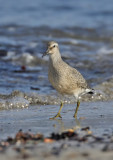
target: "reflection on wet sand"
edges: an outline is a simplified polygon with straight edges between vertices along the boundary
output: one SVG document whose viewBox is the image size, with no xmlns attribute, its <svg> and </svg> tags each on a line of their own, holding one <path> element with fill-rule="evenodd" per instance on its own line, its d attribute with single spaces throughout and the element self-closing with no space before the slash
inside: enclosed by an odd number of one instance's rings
<svg viewBox="0 0 113 160">
<path fill-rule="evenodd" d="M 61 133 L 68 130 L 73 129 L 74 131 L 81 128 L 83 126 L 80 125 L 80 121 L 82 120 L 75 118 L 74 119 L 70 121 L 69 119 L 70 122 L 69 123 L 74 125 L 68 126 L 66 125 L 65 120 L 61 119 L 55 119 L 51 121 L 55 121 L 56 122 L 54 128 L 56 128 L 58 126 L 59 129 L 58 129 L 60 133 Z"/>
</svg>

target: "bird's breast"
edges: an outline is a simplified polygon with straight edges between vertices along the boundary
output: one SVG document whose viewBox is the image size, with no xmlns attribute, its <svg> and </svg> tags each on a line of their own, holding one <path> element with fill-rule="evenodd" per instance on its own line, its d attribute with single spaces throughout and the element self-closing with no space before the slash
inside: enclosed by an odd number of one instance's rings
<svg viewBox="0 0 113 160">
<path fill-rule="evenodd" d="M 55 89 L 62 94 L 73 94 L 73 86 L 70 85 L 66 79 L 65 73 L 63 71 L 63 75 L 60 71 L 55 70 L 52 68 L 50 68 L 48 72 L 48 77 L 50 82 Z"/>
</svg>

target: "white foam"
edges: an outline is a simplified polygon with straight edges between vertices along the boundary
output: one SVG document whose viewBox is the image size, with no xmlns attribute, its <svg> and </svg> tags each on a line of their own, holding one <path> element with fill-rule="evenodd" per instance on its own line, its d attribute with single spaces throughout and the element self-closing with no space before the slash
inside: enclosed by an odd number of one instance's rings
<svg viewBox="0 0 113 160">
<path fill-rule="evenodd" d="M 107 47 L 103 47 L 99 49 L 97 53 L 100 55 L 104 55 L 113 54 L 113 49 L 108 49 Z"/>
<path fill-rule="evenodd" d="M 34 58 L 31 54 L 26 52 L 27 53 L 23 53 L 22 57 L 25 58 L 27 63 L 30 63 L 33 59 L 34 61 Z"/>
<path fill-rule="evenodd" d="M 17 54 L 13 51 L 8 51 L 6 56 L 4 57 L 2 57 L 2 59 L 7 60 L 13 59 L 11 58 L 13 57 Z"/>
<path fill-rule="evenodd" d="M 35 60 L 35 57 L 34 56 L 27 52 L 25 52 L 25 53 L 18 55 L 12 57 L 13 62 L 14 61 L 19 61 L 17 62 L 21 61 L 24 61 L 24 63 L 28 64 Z"/>
<path fill-rule="evenodd" d="M 0 108 L 3 109 L 8 109 L 21 108 L 27 108 L 29 105 L 29 101 L 22 97 L 14 97 L 12 98 L 4 100 L 6 99 L 0 99 Z"/>
</svg>

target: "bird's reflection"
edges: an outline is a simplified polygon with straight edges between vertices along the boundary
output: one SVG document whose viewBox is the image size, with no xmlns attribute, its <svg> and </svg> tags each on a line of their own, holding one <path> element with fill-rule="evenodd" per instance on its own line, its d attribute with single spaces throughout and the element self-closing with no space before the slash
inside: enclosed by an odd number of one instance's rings
<svg viewBox="0 0 113 160">
<path fill-rule="evenodd" d="M 80 121 L 81 120 L 76 118 L 74 119 L 70 119 L 72 120 L 66 119 L 68 120 L 63 119 L 65 120 L 61 119 L 54 119 L 54 120 L 56 123 L 55 128 L 59 130 L 59 132 L 63 132 L 70 129 L 77 130 L 75 129 L 81 128 Z"/>
</svg>

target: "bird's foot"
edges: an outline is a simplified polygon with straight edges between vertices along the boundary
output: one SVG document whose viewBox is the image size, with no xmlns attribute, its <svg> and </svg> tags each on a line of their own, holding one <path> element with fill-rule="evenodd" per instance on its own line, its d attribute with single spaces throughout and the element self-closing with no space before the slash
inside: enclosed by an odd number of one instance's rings
<svg viewBox="0 0 113 160">
<path fill-rule="evenodd" d="M 77 114 L 74 114 L 73 118 L 74 117 L 76 120 L 77 118 Z"/>
<path fill-rule="evenodd" d="M 61 113 L 57 113 L 57 115 L 49 119 L 55 119 L 59 117 L 60 118 L 62 118 L 60 114 Z"/>
</svg>

